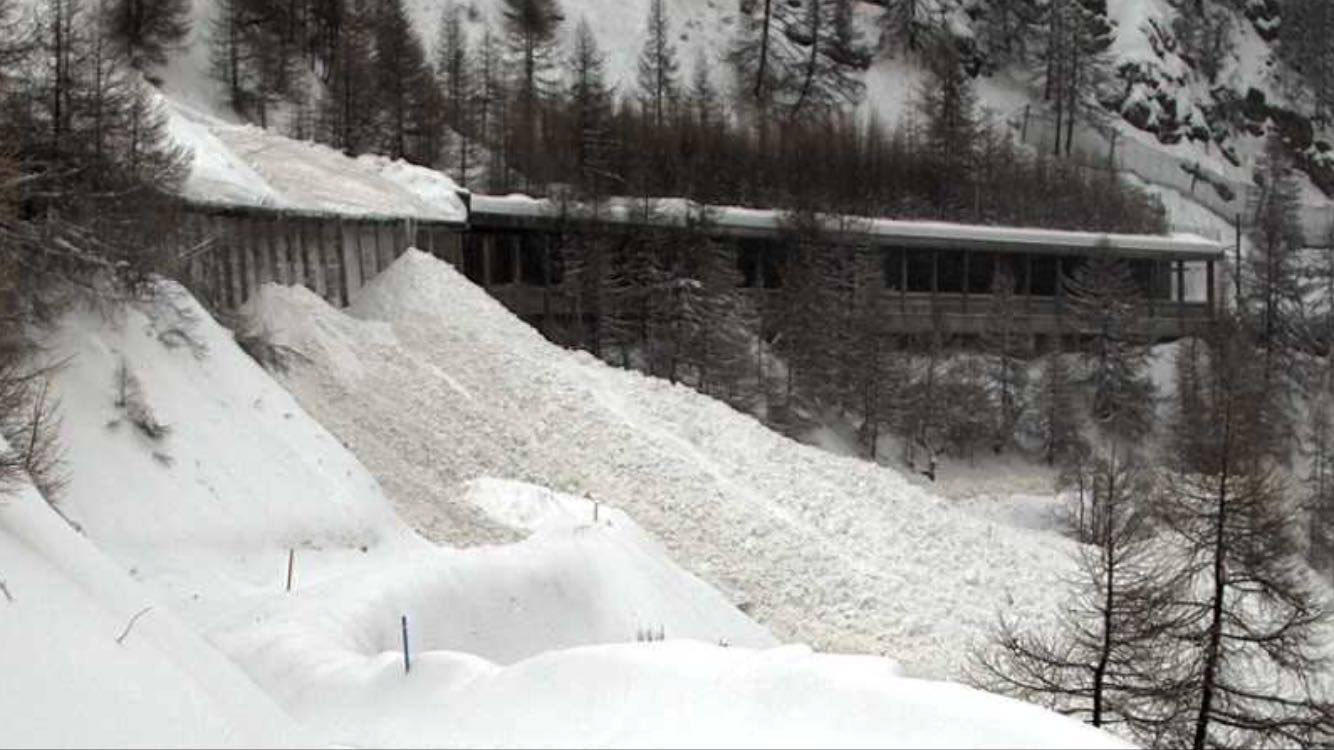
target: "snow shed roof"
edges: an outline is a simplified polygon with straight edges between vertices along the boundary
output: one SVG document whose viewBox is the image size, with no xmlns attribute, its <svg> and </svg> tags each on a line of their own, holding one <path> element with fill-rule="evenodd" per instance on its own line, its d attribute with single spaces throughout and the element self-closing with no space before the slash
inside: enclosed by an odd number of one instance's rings
<svg viewBox="0 0 1334 750">
<path fill-rule="evenodd" d="M 1186 260 L 1219 260 L 1225 250 L 1220 243 L 1191 234 L 1156 235 L 1122 234 L 876 218 L 827 216 L 824 224 L 843 243 L 931 249 L 968 249 L 1018 253 L 1025 252 L 1058 255 L 1090 255 L 1105 249 L 1123 257 Z M 471 195 L 470 225 L 477 228 L 541 228 L 556 221 L 561 209 L 552 201 L 521 195 L 493 196 Z M 711 207 L 716 234 L 736 237 L 773 238 L 783 231 L 782 211 L 735 207 Z M 682 226 L 687 215 L 700 213 L 701 207 L 681 199 L 655 200 L 653 223 Z M 642 223 L 643 211 L 634 199 L 613 199 L 597 219 L 620 224 Z"/>
<path fill-rule="evenodd" d="M 191 204 L 220 212 L 251 213 L 275 212 L 293 216 L 340 217 L 376 221 L 404 220 L 463 225 L 468 215 L 460 187 L 444 173 L 402 161 L 371 155 L 352 157 L 321 144 L 287 138 L 265 128 L 226 122 L 177 102 L 166 102 L 169 129 L 175 142 L 193 151 L 192 167 L 181 194 Z"/>
</svg>

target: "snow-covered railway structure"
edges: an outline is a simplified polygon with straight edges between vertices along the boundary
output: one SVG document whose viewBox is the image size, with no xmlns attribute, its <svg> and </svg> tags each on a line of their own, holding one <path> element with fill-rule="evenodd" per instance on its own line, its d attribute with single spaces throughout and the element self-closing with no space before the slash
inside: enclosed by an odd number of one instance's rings
<svg viewBox="0 0 1334 750">
<path fill-rule="evenodd" d="M 1135 235 L 848 217 L 825 217 L 819 242 L 834 249 L 871 251 L 878 254 L 883 308 L 890 332 L 914 333 L 939 327 L 950 334 L 980 334 L 994 314 L 993 295 L 998 277 L 1012 280 L 1016 315 L 1038 337 L 1075 332 L 1060 279 L 1092 256 L 1110 254 L 1127 262 L 1146 299 L 1146 334 L 1159 339 L 1190 333 L 1212 318 L 1221 297 L 1219 266 L 1225 251 L 1219 243 L 1193 235 Z M 625 233 L 647 226 L 683 229 L 689 222 L 734 250 L 740 286 L 758 291 L 782 287 L 787 255 L 796 239 L 780 212 L 737 208 L 702 208 L 678 200 L 656 201 L 649 213 L 636 201 L 613 201 L 595 216 L 564 210 L 556 203 L 519 196 L 501 197 L 474 195 L 470 201 L 467 228 L 458 260 L 463 271 L 517 313 L 533 322 L 571 314 L 575 307 L 564 279 L 565 243 L 574 232 Z"/>
<path fill-rule="evenodd" d="M 647 215 L 641 202 L 613 201 L 594 217 L 531 198 L 475 195 L 465 198 L 466 219 L 453 221 L 387 216 L 352 216 L 255 207 L 190 206 L 183 230 L 184 246 L 209 247 L 213 252 L 193 254 L 183 273 L 195 291 L 221 307 L 237 307 L 268 281 L 303 284 L 337 306 L 346 305 L 356 292 L 411 245 L 449 261 L 517 314 L 540 327 L 551 321 L 569 322 L 581 310 L 565 272 L 575 238 L 593 235 L 627 237 L 648 226 L 672 232 L 694 226 L 734 255 L 737 285 L 762 298 L 783 286 L 789 252 L 799 240 L 780 212 L 737 208 L 703 208 L 678 200 L 657 201 Z M 997 311 L 992 298 L 999 278 L 1012 281 L 1011 314 L 1038 338 L 1077 333 L 1060 279 L 1093 255 L 1108 254 L 1126 260 L 1145 297 L 1146 335 L 1160 340 L 1190 333 L 1211 319 L 1222 296 L 1218 263 L 1224 259 L 1223 246 L 1192 235 L 1128 235 L 881 219 L 826 217 L 816 242 L 832 251 L 873 253 L 887 332 L 904 334 L 935 330 L 967 336 L 982 333 Z"/>
</svg>

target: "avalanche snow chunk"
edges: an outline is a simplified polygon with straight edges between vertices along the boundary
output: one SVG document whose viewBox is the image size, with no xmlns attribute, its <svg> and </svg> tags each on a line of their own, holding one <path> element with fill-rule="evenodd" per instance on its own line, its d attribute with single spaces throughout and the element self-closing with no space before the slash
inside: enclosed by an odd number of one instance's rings
<svg viewBox="0 0 1334 750">
<path fill-rule="evenodd" d="M 411 249 L 363 289 L 345 314 L 303 290 L 269 287 L 250 309 L 276 338 L 311 358 L 282 377 L 305 408 L 349 445 L 378 477 L 406 520 L 431 538 L 467 545 L 492 542 L 515 521 L 479 511 L 461 482 L 488 476 L 526 481 L 624 508 L 688 569 L 725 592 L 784 640 L 806 642 L 828 651 L 886 654 L 900 658 L 910 673 L 934 677 L 957 676 L 973 639 L 988 632 L 999 609 L 1021 622 L 1039 622 L 1061 607 L 1060 575 L 1069 569 L 1070 544 L 1049 534 L 999 526 L 951 507 L 893 471 L 798 444 L 763 427 L 755 420 L 682 386 L 604 365 L 591 356 L 555 347 L 443 262 Z M 352 382 L 324 352 L 337 350 L 359 362 L 359 377 Z"/>
</svg>

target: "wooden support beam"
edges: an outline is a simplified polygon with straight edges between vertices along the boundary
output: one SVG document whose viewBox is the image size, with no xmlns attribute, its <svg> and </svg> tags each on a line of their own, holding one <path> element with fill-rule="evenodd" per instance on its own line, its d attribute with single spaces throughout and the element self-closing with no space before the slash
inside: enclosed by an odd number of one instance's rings
<svg viewBox="0 0 1334 750">
<path fill-rule="evenodd" d="M 544 335 L 550 336 L 552 310 L 551 301 L 552 271 L 551 246 L 551 235 L 542 235 L 541 250 L 542 254 L 541 265 L 541 275 L 543 317 L 541 329 Z"/>
<path fill-rule="evenodd" d="M 226 229 L 220 217 L 210 217 L 208 224 L 209 228 L 215 239 L 213 251 L 216 255 L 220 269 L 222 288 L 219 304 L 225 309 L 231 309 L 235 307 L 236 281 L 236 257 L 231 239 L 226 233 Z"/>
<path fill-rule="evenodd" d="M 318 229 L 319 225 L 316 220 L 307 219 L 299 223 L 301 240 L 300 238 L 308 285 L 320 297 L 327 300 L 326 292 L 324 264 L 320 250 L 322 243 Z M 314 234 L 313 240 L 309 235 Z"/>
<path fill-rule="evenodd" d="M 276 266 L 274 259 L 275 254 L 274 241 L 274 219 L 261 216 L 256 219 L 256 225 L 258 232 L 256 237 L 257 273 L 257 284 L 252 290 L 252 294 L 258 291 L 259 287 L 275 281 L 274 271 Z"/>
<path fill-rule="evenodd" d="M 510 282 L 518 286 L 522 281 L 522 258 L 523 246 L 522 235 L 514 238 L 510 245 L 510 254 L 511 260 L 510 265 L 511 277 Z"/>
<path fill-rule="evenodd" d="M 243 305 L 257 289 L 262 278 L 260 248 L 262 231 L 261 220 L 255 216 L 246 221 L 246 272 L 244 293 L 238 303 Z"/>
<path fill-rule="evenodd" d="M 272 251 L 274 264 L 273 280 L 279 284 L 288 285 L 294 283 L 291 277 L 291 265 L 290 248 L 287 236 L 287 220 L 280 215 L 270 222 L 270 246 Z"/>
<path fill-rule="evenodd" d="M 495 243 L 496 235 L 492 234 L 487 234 L 481 239 L 480 248 L 482 265 L 481 284 L 482 288 L 488 288 L 494 284 L 494 280 L 492 274 L 492 256 Z"/>
<path fill-rule="evenodd" d="M 365 261 L 363 249 L 362 234 L 363 227 L 359 221 L 354 220 L 346 222 L 340 219 L 339 223 L 344 253 L 342 254 L 344 275 L 341 280 L 342 284 L 342 305 L 345 306 L 350 303 L 350 296 L 360 288 Z"/>
<path fill-rule="evenodd" d="M 1209 318 L 1213 319 L 1216 315 L 1215 261 L 1211 260 L 1206 261 L 1207 309 Z"/>
<path fill-rule="evenodd" d="M 968 311 L 969 289 L 971 281 L 969 272 L 970 258 L 971 253 L 966 248 L 963 252 L 962 279 L 962 298 L 961 303 L 962 313 L 966 315 Z"/>
<path fill-rule="evenodd" d="M 1150 267 L 1149 292 L 1147 302 L 1148 312 L 1148 316 L 1151 322 L 1155 316 L 1158 285 L 1159 261 L 1155 260 L 1149 260 Z"/>
<path fill-rule="evenodd" d="M 1185 304 L 1186 292 L 1184 276 L 1184 260 L 1176 260 L 1177 289 L 1177 306 L 1178 328 L 1181 334 L 1185 335 L 1185 326 L 1186 308 Z"/>
<path fill-rule="evenodd" d="M 1064 348 L 1065 318 L 1065 298 L 1064 281 L 1065 277 L 1062 258 L 1058 257 L 1053 258 L 1056 270 L 1055 281 L 1055 310 L 1057 347 L 1058 351 Z"/>
<path fill-rule="evenodd" d="M 298 218 L 288 220 L 286 236 L 289 244 L 289 258 L 291 263 L 293 284 L 300 285 L 313 290 L 313 283 L 308 272 L 308 261 L 304 241 L 304 230 L 305 220 Z"/>
<path fill-rule="evenodd" d="M 1032 296 L 1032 263 L 1033 257 L 1031 253 L 1023 253 L 1024 273 L 1024 283 L 1023 290 L 1025 314 L 1031 318 L 1032 308 L 1031 300 Z"/>
<path fill-rule="evenodd" d="M 372 272 L 366 276 L 364 282 L 368 282 L 382 271 L 389 264 L 384 259 L 384 252 L 382 239 L 383 227 L 382 223 L 376 222 L 371 224 L 372 230 L 373 247 L 372 266 Z"/>
<path fill-rule="evenodd" d="M 906 314 L 906 305 L 908 285 L 908 250 L 905 248 L 899 248 L 898 252 L 900 261 L 900 306 L 902 314 Z"/>
</svg>

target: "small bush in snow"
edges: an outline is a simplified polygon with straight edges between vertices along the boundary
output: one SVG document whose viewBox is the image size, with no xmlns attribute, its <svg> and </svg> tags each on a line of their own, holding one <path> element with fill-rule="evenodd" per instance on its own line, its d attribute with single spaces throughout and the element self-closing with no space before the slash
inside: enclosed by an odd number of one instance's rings
<svg viewBox="0 0 1334 750">
<path fill-rule="evenodd" d="M 637 629 L 636 634 L 636 642 L 656 642 L 665 640 L 665 630 L 664 626 L 660 625 L 655 629 L 651 627 Z"/>
<path fill-rule="evenodd" d="M 146 401 L 140 381 L 123 359 L 117 368 L 115 379 L 116 398 L 115 407 L 123 411 L 127 419 L 146 436 L 155 441 L 164 438 L 170 431 L 170 427 L 159 421 Z"/>
</svg>

